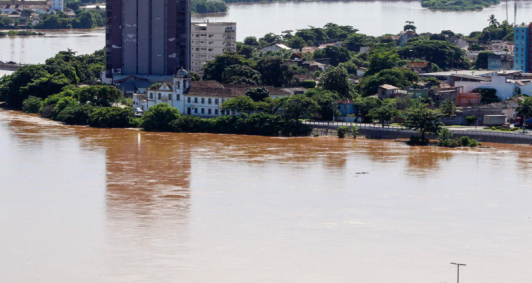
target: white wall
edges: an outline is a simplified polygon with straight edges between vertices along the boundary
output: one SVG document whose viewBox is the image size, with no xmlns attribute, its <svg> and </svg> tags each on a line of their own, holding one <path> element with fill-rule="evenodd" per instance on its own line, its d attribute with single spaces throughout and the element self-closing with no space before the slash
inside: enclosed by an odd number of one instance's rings
<svg viewBox="0 0 532 283">
<path fill-rule="evenodd" d="M 502 76 L 493 76 L 491 82 L 478 82 L 456 81 L 455 84 L 456 87 L 463 87 L 463 91 L 467 93 L 467 92 L 471 92 L 476 88 L 492 88 L 497 90 L 497 95 L 501 100 L 505 100 L 515 95 L 515 89 L 518 85 L 511 83 L 506 83 L 506 77 Z M 528 89 L 532 90 L 532 84 L 521 87 L 522 93 L 528 94 L 524 89 Z"/>
</svg>

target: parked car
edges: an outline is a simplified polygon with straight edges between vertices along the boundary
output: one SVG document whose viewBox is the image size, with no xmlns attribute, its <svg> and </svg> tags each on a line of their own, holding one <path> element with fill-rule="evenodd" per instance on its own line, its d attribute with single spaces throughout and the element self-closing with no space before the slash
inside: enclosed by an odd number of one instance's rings
<svg viewBox="0 0 532 283">
<path fill-rule="evenodd" d="M 140 108 L 135 108 L 134 111 L 134 115 L 137 117 L 139 117 L 143 115 L 143 110 Z"/>
<path fill-rule="evenodd" d="M 17 64 L 17 63 L 13 61 L 9 61 L 8 64 Z"/>
</svg>

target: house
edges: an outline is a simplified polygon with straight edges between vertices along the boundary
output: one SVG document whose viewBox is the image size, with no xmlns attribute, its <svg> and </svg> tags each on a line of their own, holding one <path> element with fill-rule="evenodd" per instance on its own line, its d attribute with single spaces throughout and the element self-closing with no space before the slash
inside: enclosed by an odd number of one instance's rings
<svg viewBox="0 0 532 283">
<path fill-rule="evenodd" d="M 413 98 L 424 98 L 429 97 L 429 93 L 432 91 L 428 89 L 408 89 L 407 92 L 407 94 Z"/>
<path fill-rule="evenodd" d="M 133 97 L 133 93 L 145 93 L 148 88 L 152 85 L 158 82 L 164 82 L 161 80 L 151 80 L 147 78 L 138 76 L 131 75 L 126 77 L 114 80 L 115 87 L 123 93 L 125 97 Z M 102 81 L 102 83 L 109 83 L 108 78 L 106 81 Z"/>
<path fill-rule="evenodd" d="M 191 81 L 186 70 L 180 69 L 174 76 L 173 81 L 167 81 L 151 87 L 144 93 L 135 93 L 133 96 L 133 109 L 140 108 L 145 111 L 154 106 L 161 103 L 165 103 L 177 109 L 182 113 L 186 115 L 192 115 L 206 117 L 214 117 L 226 114 L 221 110 L 221 104 L 225 101 L 232 98 L 245 95 L 247 91 L 254 87 L 244 86 L 224 85 L 216 81 Z M 288 97 L 296 94 L 303 93 L 307 90 L 303 88 L 276 88 L 272 86 L 263 86 L 270 91 L 271 98 Z"/>
<path fill-rule="evenodd" d="M 489 77 L 497 74 L 498 70 L 483 71 L 461 70 L 456 70 L 452 71 L 435 72 L 427 73 L 422 73 L 418 75 L 422 78 L 430 77 L 434 77 L 446 84 L 451 84 L 451 79 L 452 75 L 466 75 L 478 77 Z"/>
<path fill-rule="evenodd" d="M 507 74 L 505 70 L 500 72 L 497 72 L 494 76 L 490 77 L 490 80 L 484 81 L 456 81 L 455 86 L 463 87 L 464 92 L 471 92 L 475 89 L 480 88 L 491 88 L 496 90 L 496 95 L 502 100 L 506 100 L 518 94 L 532 94 L 532 79 L 512 79 L 517 76 L 512 72 Z"/>
<path fill-rule="evenodd" d="M 361 67 L 357 69 L 357 77 L 362 77 L 365 73 L 367 70 L 367 68 L 363 67 Z"/>
<path fill-rule="evenodd" d="M 337 101 L 337 108 L 338 110 L 341 114 L 341 116 L 345 117 L 349 115 L 356 115 L 359 113 L 358 112 L 355 107 L 354 102 L 353 100 L 345 98 L 342 99 Z"/>
<path fill-rule="evenodd" d="M 460 106 L 475 106 L 480 105 L 481 96 L 480 93 L 459 93 L 456 98 L 455 105 Z"/>
<path fill-rule="evenodd" d="M 402 31 L 399 37 L 399 45 L 402 47 L 408 40 L 412 38 L 419 37 L 419 35 L 413 31 Z"/>
<path fill-rule="evenodd" d="M 513 52 L 514 50 L 514 44 L 510 42 L 506 42 L 502 40 L 492 40 L 491 43 L 490 49 L 493 51 L 497 51 L 501 52 L 504 51 Z"/>
<path fill-rule="evenodd" d="M 417 73 L 421 73 L 430 72 L 431 70 L 431 64 L 428 62 L 409 62 L 408 65 L 411 70 Z"/>
<path fill-rule="evenodd" d="M 408 92 L 400 90 L 401 89 L 397 87 L 392 85 L 386 84 L 378 86 L 378 98 L 382 99 L 393 98 L 394 98 L 398 96 L 404 95 Z"/>
<path fill-rule="evenodd" d="M 303 54 L 310 53 L 308 54 L 313 54 L 318 48 L 313 46 L 306 46 L 301 49 L 301 53 Z"/>
<path fill-rule="evenodd" d="M 276 43 L 265 47 L 262 50 L 262 52 L 274 51 L 287 50 L 292 50 L 291 48 L 283 44 L 280 44 Z"/>
<path fill-rule="evenodd" d="M 514 58 L 513 54 L 504 55 L 494 54 L 489 54 L 488 57 L 488 64 L 487 69 L 490 70 L 509 70 L 513 69 L 514 65 Z"/>
</svg>

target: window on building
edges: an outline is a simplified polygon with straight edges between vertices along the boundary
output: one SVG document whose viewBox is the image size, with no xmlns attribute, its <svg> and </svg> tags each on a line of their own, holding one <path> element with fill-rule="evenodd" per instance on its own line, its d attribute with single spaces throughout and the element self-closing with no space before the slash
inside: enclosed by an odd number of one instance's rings
<svg viewBox="0 0 532 283">
<path fill-rule="evenodd" d="M 201 104 L 205 104 L 205 99 L 203 98 L 201 98 Z"/>
<path fill-rule="evenodd" d="M 194 99 L 194 103 L 198 103 L 198 98 L 196 96 Z"/>
<path fill-rule="evenodd" d="M 212 102 L 211 98 L 208 98 L 208 104 L 211 104 Z"/>
<path fill-rule="evenodd" d="M 188 103 L 191 103 L 191 97 L 188 97 L 187 100 Z"/>
<path fill-rule="evenodd" d="M 160 101 L 161 97 L 161 93 L 158 93 L 158 98 Z"/>
<path fill-rule="evenodd" d="M 169 94 L 168 98 L 169 96 L 169 100 L 172 100 L 172 94 Z"/>
<path fill-rule="evenodd" d="M 205 114 L 205 109 L 203 108 L 201 108 L 201 114 Z"/>
<path fill-rule="evenodd" d="M 225 115 L 225 110 L 222 109 L 221 111 L 221 115 Z"/>
<path fill-rule="evenodd" d="M 176 94 L 176 101 L 180 101 L 180 95 L 178 94 Z"/>
<path fill-rule="evenodd" d="M 211 115 L 213 113 L 211 111 L 213 110 L 209 109 L 208 110 L 208 115 Z"/>
<path fill-rule="evenodd" d="M 219 103 L 218 104 L 219 100 L 217 99 L 215 99 L 215 104 L 218 105 Z"/>
<path fill-rule="evenodd" d="M 150 93 L 150 99 L 153 99 L 153 93 Z"/>
<path fill-rule="evenodd" d="M 198 108 L 194 108 L 195 115 L 196 114 L 198 113 Z"/>
<path fill-rule="evenodd" d="M 466 99 L 462 99 L 462 103 L 465 103 L 466 101 Z"/>
<path fill-rule="evenodd" d="M 218 115 L 218 109 L 215 109 L 214 112 L 215 115 Z"/>
<path fill-rule="evenodd" d="M 181 88 L 181 84 L 180 83 L 182 82 L 178 81 L 177 82 L 177 89 L 180 89 Z"/>
</svg>

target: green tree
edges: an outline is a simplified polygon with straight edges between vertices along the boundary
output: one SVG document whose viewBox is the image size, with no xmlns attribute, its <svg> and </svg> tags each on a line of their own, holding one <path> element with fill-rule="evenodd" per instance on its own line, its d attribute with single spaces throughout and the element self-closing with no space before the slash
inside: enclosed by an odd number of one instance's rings
<svg viewBox="0 0 532 283">
<path fill-rule="evenodd" d="M 375 43 L 375 39 L 372 37 L 368 36 L 364 34 L 355 33 L 350 35 L 349 35 L 342 45 L 344 47 L 350 51 L 359 52 L 361 47 L 364 46 L 373 46 Z"/>
<path fill-rule="evenodd" d="M 262 80 L 265 85 L 272 85 L 276 87 L 290 86 L 295 83 L 294 75 L 294 71 L 289 65 L 285 63 L 281 57 L 276 56 L 272 57 L 267 57 L 262 59 L 257 62 L 257 66 L 256 68 L 262 76 Z"/>
<path fill-rule="evenodd" d="M 489 51 L 480 51 L 475 62 L 475 68 L 480 69 L 487 69 L 488 67 L 488 59 L 490 55 L 494 55 L 494 53 Z"/>
<path fill-rule="evenodd" d="M 395 67 L 400 58 L 399 58 L 398 54 L 394 51 L 387 51 L 383 52 L 374 52 L 370 55 L 369 62 L 369 66 L 367 70 L 364 75 L 367 76 L 375 74 L 382 70 L 391 69 Z"/>
<path fill-rule="evenodd" d="M 447 99 L 441 103 L 440 107 L 440 111 L 444 116 L 449 117 L 454 115 L 456 111 L 457 107 L 456 106 L 450 99 Z"/>
<path fill-rule="evenodd" d="M 329 58 L 330 60 L 331 65 L 336 66 L 337 66 L 341 63 L 349 61 L 351 58 L 351 56 L 349 52 L 346 48 L 334 46 L 328 46 L 325 48 L 316 50 L 313 55 L 315 59 L 324 58 Z"/>
<path fill-rule="evenodd" d="M 133 124 L 134 118 L 134 114 L 131 108 L 109 107 L 104 107 L 99 109 L 90 115 L 89 123 L 91 127 L 110 128 L 122 128 L 129 127 Z M 168 113 L 164 116 L 167 121 L 176 115 L 171 114 L 173 113 Z M 175 114 L 175 111 L 167 111 L 172 112 Z"/>
<path fill-rule="evenodd" d="M 221 108 L 226 111 L 230 111 L 233 115 L 246 113 L 250 113 L 256 109 L 256 106 L 253 100 L 253 99 L 248 96 L 240 96 L 227 100 L 222 103 Z"/>
<path fill-rule="evenodd" d="M 144 130 L 149 131 L 171 131 L 170 123 L 178 118 L 180 115 L 179 111 L 165 103 L 161 103 L 163 104 L 158 104 L 152 107 L 146 112 L 142 118 L 142 126 Z"/>
<path fill-rule="evenodd" d="M 322 88 L 330 91 L 337 92 L 341 97 L 351 98 L 350 91 L 350 86 L 348 78 L 348 73 L 346 69 L 342 67 L 329 67 L 322 73 L 320 79 L 320 83 Z"/>
<path fill-rule="evenodd" d="M 523 133 L 525 133 L 526 125 L 527 118 L 528 118 L 532 117 L 532 97 L 528 97 L 523 100 L 519 102 L 519 105 L 516 110 L 518 114 L 519 115 L 523 117 Z"/>
<path fill-rule="evenodd" d="M 204 71 L 203 80 L 215 80 L 219 82 L 223 82 L 222 77 L 223 73 L 227 67 L 234 65 L 247 65 L 247 62 L 243 56 L 236 53 L 229 53 L 229 52 L 221 55 L 217 55 L 214 60 L 208 61 L 204 66 Z"/>
<path fill-rule="evenodd" d="M 298 36 L 294 36 L 289 42 L 289 46 L 294 49 L 300 49 L 306 46 L 306 43 L 304 39 Z"/>
<path fill-rule="evenodd" d="M 222 74 L 222 83 L 232 84 L 230 83 L 237 84 L 234 82 L 251 81 L 253 85 L 258 85 L 262 84 L 261 78 L 261 74 L 257 71 L 247 66 L 241 65 L 233 65 L 226 68 L 225 69 Z"/>
<path fill-rule="evenodd" d="M 249 36 L 244 39 L 244 44 L 246 45 L 253 46 L 257 46 L 258 44 L 257 38 L 253 36 Z"/>
<path fill-rule="evenodd" d="M 112 103 L 119 101 L 122 96 L 122 94 L 117 88 L 113 86 L 101 85 L 96 85 L 94 86 L 88 86 L 80 88 L 76 95 L 77 99 L 82 102 L 89 101 L 96 105 L 106 107 L 111 106 Z"/>
<path fill-rule="evenodd" d="M 383 70 L 373 75 L 363 77 L 358 87 L 360 91 L 363 96 L 367 96 L 376 94 L 380 85 L 387 84 L 393 85 L 402 88 L 408 87 L 419 80 L 419 78 L 417 74 L 410 70 L 406 69 L 392 68 L 394 69 L 389 69 Z"/>
<path fill-rule="evenodd" d="M 259 87 L 257 88 L 253 88 L 249 89 L 246 93 L 246 96 L 249 96 L 254 102 L 258 102 L 263 101 L 267 98 L 270 97 L 270 93 L 269 90 L 263 87 Z"/>
<path fill-rule="evenodd" d="M 354 103 L 358 110 L 360 115 L 366 117 L 372 109 L 380 107 L 382 104 L 382 100 L 376 97 L 372 97 L 357 98 L 354 102 Z"/>
<path fill-rule="evenodd" d="M 453 43 L 437 40 L 408 40 L 402 48 L 399 49 L 399 54 L 403 59 L 412 58 L 424 58 L 425 60 L 436 64 L 443 69 L 454 68 L 469 68 L 469 63 L 465 56 L 465 52 Z"/>
<path fill-rule="evenodd" d="M 423 143 L 427 143 L 426 134 L 435 134 L 439 132 L 441 128 L 441 122 L 439 122 L 440 114 L 433 110 L 427 108 L 425 104 L 420 103 L 416 106 L 414 106 L 406 110 L 404 114 L 405 116 L 405 120 L 403 125 L 408 128 L 417 131 L 421 134 L 421 139 Z"/>
<path fill-rule="evenodd" d="M 314 112 L 318 111 L 320 108 L 316 101 L 315 101 L 303 94 L 298 94 L 293 96 L 292 96 L 284 101 L 282 105 L 283 110 L 284 114 L 287 118 L 296 120 L 297 121 L 302 118 L 310 118 Z"/>
<path fill-rule="evenodd" d="M 87 104 L 82 105 L 78 104 L 74 104 L 76 105 L 71 105 L 67 107 L 62 111 L 58 115 L 57 120 L 58 120 L 68 125 L 88 125 L 89 117 L 96 109 L 94 106 Z"/>
<path fill-rule="evenodd" d="M 488 21 L 490 26 L 498 26 L 499 24 L 499 23 L 495 17 L 496 16 L 492 14 L 492 15 L 489 16 Z"/>
<path fill-rule="evenodd" d="M 24 99 L 22 106 L 22 110 L 27 113 L 38 113 L 42 106 L 43 102 L 43 101 L 41 98 L 33 96 L 29 96 L 25 101 Z"/>
<path fill-rule="evenodd" d="M 468 116 L 464 119 L 469 123 L 467 124 L 471 125 L 477 121 L 477 117 L 474 115 L 470 116 Z"/>
<path fill-rule="evenodd" d="M 393 105 L 394 104 L 387 104 L 389 105 L 384 105 L 380 107 L 371 109 L 368 114 L 369 117 L 375 120 L 379 120 L 379 121 L 384 129 L 385 123 L 385 122 L 390 120 L 397 116 L 399 112 Z"/>
<path fill-rule="evenodd" d="M 319 112 L 321 116 L 324 120 L 332 120 L 333 116 L 337 116 L 341 115 L 337 108 L 337 102 L 340 98 L 338 94 L 334 92 L 323 89 L 312 89 L 304 93 L 306 96 L 317 102 L 320 108 Z"/>
</svg>

